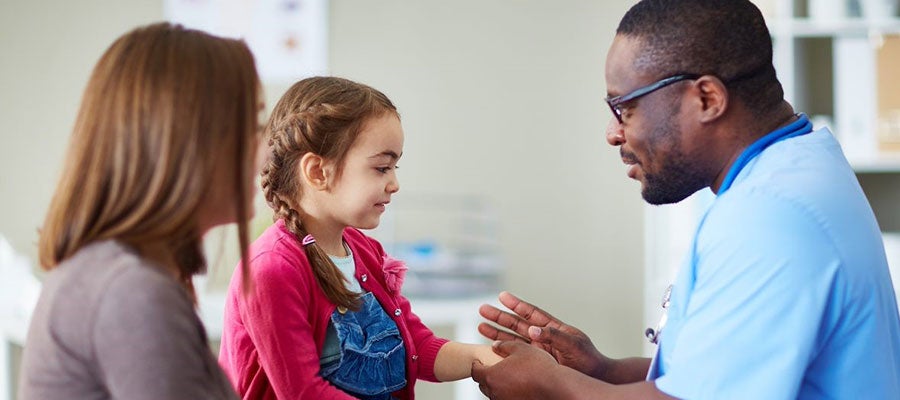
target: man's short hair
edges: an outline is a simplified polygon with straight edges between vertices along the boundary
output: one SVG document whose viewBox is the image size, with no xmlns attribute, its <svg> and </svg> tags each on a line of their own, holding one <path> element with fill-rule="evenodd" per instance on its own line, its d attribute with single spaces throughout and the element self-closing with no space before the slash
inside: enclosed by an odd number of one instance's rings
<svg viewBox="0 0 900 400">
<path fill-rule="evenodd" d="M 731 95 L 743 102 L 752 113 L 759 115 L 780 104 L 783 99 L 783 89 L 776 76 L 772 60 L 772 40 L 762 15 L 758 8 L 748 0 L 641 0 L 626 13 L 617 29 L 617 35 L 636 38 L 642 46 L 634 66 L 643 72 L 662 77 L 683 73 L 713 75 L 724 81 Z"/>
</svg>

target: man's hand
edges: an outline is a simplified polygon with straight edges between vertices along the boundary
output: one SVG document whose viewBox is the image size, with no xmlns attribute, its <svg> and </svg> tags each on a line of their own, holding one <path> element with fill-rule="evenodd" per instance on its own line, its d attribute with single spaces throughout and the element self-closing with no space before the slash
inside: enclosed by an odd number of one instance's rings
<svg viewBox="0 0 900 400">
<path fill-rule="evenodd" d="M 482 305 L 478 311 L 486 319 L 510 331 L 502 330 L 488 323 L 481 323 L 478 328 L 482 335 L 492 340 L 515 341 L 529 343 L 549 353 L 561 364 L 598 379 L 604 380 L 606 365 L 611 361 L 598 351 L 587 336 L 577 328 L 568 325 L 537 307 L 518 298 L 506 291 L 499 294 L 500 302 L 516 314 L 510 313 L 489 305 Z"/>
<path fill-rule="evenodd" d="M 588 398 L 658 400 L 678 400 L 658 390 L 654 382 L 640 379 L 632 383 L 620 385 L 613 385 L 590 377 L 558 364 L 545 352 L 534 346 L 530 346 L 520 341 L 504 341 L 494 343 L 494 351 L 505 359 L 490 367 L 484 366 L 476 360 L 472 365 L 472 379 L 477 382 L 482 393 L 492 400 L 518 399 L 583 399 Z"/>
<path fill-rule="evenodd" d="M 534 399 L 555 398 L 552 392 L 558 386 L 546 379 L 551 369 L 559 367 L 555 360 L 545 352 L 521 342 L 511 341 L 495 342 L 494 351 L 504 359 L 493 366 L 489 367 L 483 365 L 476 360 L 472 366 L 472 379 L 477 382 L 482 393 L 490 399 Z"/>
</svg>

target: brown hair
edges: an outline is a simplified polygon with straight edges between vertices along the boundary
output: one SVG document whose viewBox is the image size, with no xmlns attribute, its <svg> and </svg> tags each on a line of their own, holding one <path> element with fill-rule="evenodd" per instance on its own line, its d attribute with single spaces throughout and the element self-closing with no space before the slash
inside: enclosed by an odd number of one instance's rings
<svg viewBox="0 0 900 400">
<path fill-rule="evenodd" d="M 191 276 L 206 269 L 206 261 L 202 251 L 199 215 L 206 209 L 205 199 L 221 169 L 230 168 L 233 178 L 234 213 L 237 219 L 242 260 L 246 261 L 247 225 L 251 212 L 248 178 L 252 177 L 252 168 L 257 141 L 260 84 L 252 54 L 244 42 L 212 36 L 203 32 L 165 23 L 159 23 L 135 29 L 116 40 L 98 61 L 87 85 L 71 138 L 65 166 L 40 234 L 39 247 L 41 265 L 48 271 L 89 243 L 112 239 L 131 246 L 143 256 L 160 262 L 178 276 L 193 296 Z"/>
<path fill-rule="evenodd" d="M 298 211 L 301 192 L 297 174 L 299 161 L 306 153 L 311 152 L 337 164 L 336 175 L 340 176 L 345 156 L 368 120 L 390 113 L 397 115 L 397 109 L 384 94 L 368 86 L 337 77 L 313 77 L 299 81 L 292 86 L 275 106 L 266 129 L 269 134 L 268 160 L 262 171 L 262 189 L 268 204 L 274 211 L 274 220 L 282 219 L 298 241 L 308 234 Z M 354 309 L 358 306 L 358 294 L 351 291 L 345 286 L 347 280 L 322 249 L 314 243 L 303 247 L 318 283 L 328 299 L 336 305 Z"/>
</svg>

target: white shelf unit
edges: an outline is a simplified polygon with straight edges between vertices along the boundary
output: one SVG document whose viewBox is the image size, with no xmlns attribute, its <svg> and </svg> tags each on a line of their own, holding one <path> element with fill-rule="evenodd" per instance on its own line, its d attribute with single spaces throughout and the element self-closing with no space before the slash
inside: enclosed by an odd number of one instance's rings
<svg viewBox="0 0 900 400">
<path fill-rule="evenodd" d="M 796 18 L 797 17 L 770 22 L 769 27 L 773 38 L 790 38 L 852 36 L 876 34 L 895 34 L 900 33 L 900 18 L 893 17 L 877 20 L 868 20 L 861 18 L 845 18 L 821 21 L 806 17 Z"/>
<path fill-rule="evenodd" d="M 367 232 L 381 243 L 387 253 L 398 259 L 403 260 L 409 268 L 403 290 L 406 295 L 412 297 L 447 299 L 495 294 L 502 288 L 503 266 L 501 257 L 498 214 L 488 200 L 479 195 L 415 192 L 403 194 L 391 203 L 378 228 Z"/>
<path fill-rule="evenodd" d="M 900 172 L 900 153 L 885 153 L 879 150 L 877 134 L 877 98 L 879 81 L 876 56 L 876 50 L 883 42 L 883 37 L 900 35 L 900 18 L 894 15 L 858 16 L 865 0 L 815 0 L 847 11 L 847 15 L 825 17 L 810 15 L 809 10 L 815 8 L 805 0 L 778 0 L 767 21 L 773 38 L 775 67 L 785 91 L 785 97 L 796 109 L 812 116 L 815 122 L 828 124 L 841 143 L 848 158 L 858 173 L 879 173 Z"/>
<path fill-rule="evenodd" d="M 878 90 L 886 90 L 883 83 L 900 81 L 900 65 L 889 69 L 888 75 L 878 76 L 877 50 L 884 42 L 884 37 L 900 35 L 900 19 L 896 14 L 897 0 L 881 0 L 883 5 L 893 3 L 894 11 L 890 14 L 866 14 L 867 0 L 834 0 L 830 3 L 848 14 L 825 18 L 814 14 L 811 2 L 823 0 L 778 0 L 778 7 L 768 21 L 774 44 L 775 67 L 785 90 L 786 98 L 800 111 L 805 112 L 821 121 L 833 121 L 832 130 L 840 142 L 871 204 L 882 231 L 893 236 L 900 231 L 900 152 L 891 152 L 879 147 L 877 128 Z M 895 280 L 900 279 L 900 259 L 892 259 L 891 255 L 899 254 L 896 249 L 888 249 L 889 260 Z M 888 246 L 897 245 L 897 241 L 885 241 Z"/>
</svg>

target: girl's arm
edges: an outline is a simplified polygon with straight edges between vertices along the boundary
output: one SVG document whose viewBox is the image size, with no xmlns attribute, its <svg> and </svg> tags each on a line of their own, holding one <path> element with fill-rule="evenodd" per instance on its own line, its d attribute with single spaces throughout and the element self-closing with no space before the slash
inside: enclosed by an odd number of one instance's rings
<svg viewBox="0 0 900 400">
<path fill-rule="evenodd" d="M 413 368 L 417 368 L 418 378 L 428 381 L 446 382 L 470 377 L 472 363 L 476 360 L 480 361 L 485 365 L 492 365 L 501 359 L 493 351 L 490 345 L 480 345 L 452 342 L 436 336 L 412 311 L 409 300 L 401 294 L 394 298 L 401 310 L 401 314 L 406 316 L 406 324 L 415 343 L 415 347 L 418 352 L 415 359 Z"/>
<path fill-rule="evenodd" d="M 444 382 L 457 380 L 467 378 L 471 376 L 471 366 L 475 360 L 486 366 L 490 366 L 503 359 L 494 352 L 491 346 L 486 344 L 468 344 L 451 341 L 447 343 L 439 350 L 434 366 L 435 375 L 438 380 Z"/>
</svg>

